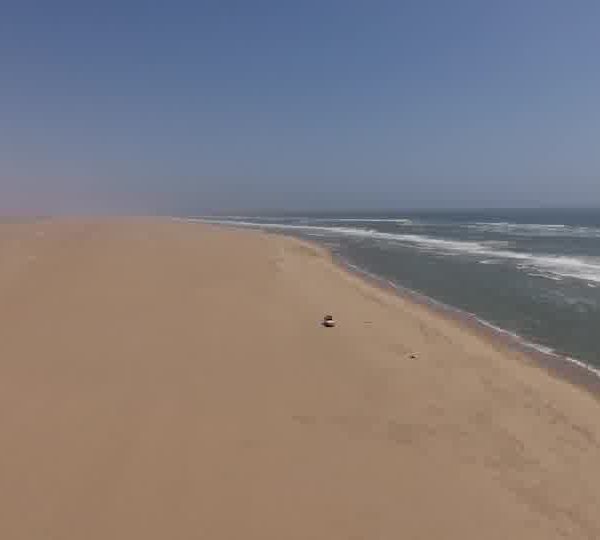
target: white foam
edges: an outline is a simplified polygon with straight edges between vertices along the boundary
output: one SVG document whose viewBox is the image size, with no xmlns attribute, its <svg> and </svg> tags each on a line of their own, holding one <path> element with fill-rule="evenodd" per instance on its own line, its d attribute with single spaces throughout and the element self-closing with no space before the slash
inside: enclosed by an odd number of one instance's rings
<svg viewBox="0 0 600 540">
<path fill-rule="evenodd" d="M 331 222 L 335 223 L 339 222 L 343 223 L 345 222 L 354 223 L 352 222 L 361 223 L 379 222 L 386 223 L 392 223 L 404 225 L 408 225 L 413 223 L 410 219 L 390 218 L 310 218 L 310 221 L 316 223 L 325 223 L 323 222 L 331 223 Z"/>
<path fill-rule="evenodd" d="M 521 345 L 529 349 L 542 353 L 542 354 L 559 358 L 573 364 L 595 376 L 600 378 L 600 369 L 592 366 L 580 360 L 570 357 L 560 355 L 552 348 L 531 342 L 526 340 L 517 334 L 501 328 L 480 318 L 475 318 L 480 324 L 493 330 L 498 333 L 505 335 L 516 341 Z"/>
<path fill-rule="evenodd" d="M 539 277 L 552 280 L 555 281 L 563 281 L 564 278 L 554 275 L 548 273 L 540 272 L 528 272 L 528 275 L 532 277 Z"/>
<path fill-rule="evenodd" d="M 565 360 L 576 365 L 581 368 L 593 374 L 598 377 L 600 377 L 600 369 L 594 367 L 586 363 L 571 357 L 564 357 Z"/>
<path fill-rule="evenodd" d="M 517 236 L 553 236 L 587 238 L 600 238 L 600 228 L 596 227 L 577 226 L 573 226 L 562 224 L 526 224 L 506 222 L 477 222 L 463 225 L 463 227 L 481 232 L 491 232 Z"/>
</svg>

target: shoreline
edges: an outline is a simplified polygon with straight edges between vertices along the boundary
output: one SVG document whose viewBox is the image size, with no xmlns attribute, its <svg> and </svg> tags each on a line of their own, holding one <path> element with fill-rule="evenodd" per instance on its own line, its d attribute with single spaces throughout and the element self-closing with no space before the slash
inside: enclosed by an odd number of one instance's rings
<svg viewBox="0 0 600 540">
<path fill-rule="evenodd" d="M 188 221 L 239 230 L 257 230 L 265 234 L 279 236 L 297 241 L 324 251 L 338 267 L 359 277 L 385 291 L 395 294 L 404 299 L 425 307 L 435 313 L 462 325 L 488 341 L 494 346 L 502 347 L 522 354 L 553 376 L 583 389 L 597 399 L 600 399 L 600 369 L 581 360 L 554 352 L 548 347 L 531 341 L 481 318 L 475 314 L 444 303 L 436 299 L 374 274 L 351 262 L 323 243 L 284 232 L 270 230 L 259 227 L 237 227 L 233 222 L 231 225 L 222 223 L 217 224 L 197 218 L 192 218 Z"/>
<path fill-rule="evenodd" d="M 352 273 L 382 289 L 397 295 L 404 299 L 425 307 L 437 314 L 459 323 L 494 344 L 523 354 L 552 375 L 560 379 L 582 388 L 600 400 L 600 369 L 577 359 L 550 351 L 540 350 L 546 346 L 531 342 L 520 336 L 482 319 L 475 314 L 444 303 L 436 299 L 371 273 L 349 261 L 315 241 L 314 244 L 326 250 L 331 256 L 333 261 L 345 270 Z M 290 238 L 296 237 L 284 235 Z"/>
</svg>

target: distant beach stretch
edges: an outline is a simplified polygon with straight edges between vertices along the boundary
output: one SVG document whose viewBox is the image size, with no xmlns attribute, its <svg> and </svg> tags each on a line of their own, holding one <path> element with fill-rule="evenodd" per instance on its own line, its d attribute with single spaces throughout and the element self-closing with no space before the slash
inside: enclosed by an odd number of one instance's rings
<svg viewBox="0 0 600 540">
<path fill-rule="evenodd" d="M 437 302 L 473 315 L 486 325 L 512 335 L 538 352 L 560 356 L 600 377 L 600 341 L 596 332 L 600 325 L 600 212 L 594 210 L 571 209 L 567 210 L 445 211 L 434 212 L 313 214 L 308 216 L 248 217 L 208 218 L 213 222 L 286 233 L 322 243 L 342 259 L 361 270 L 402 288 L 419 292 Z"/>
<path fill-rule="evenodd" d="M 0 537 L 10 539 L 58 538 L 68 540 L 197 538 L 302 539 L 345 540 L 351 538 L 537 539 L 600 538 L 600 397 L 539 366 L 525 349 L 515 348 L 427 305 L 379 286 L 339 266 L 326 249 L 293 237 L 169 219 L 57 220 L 0 223 L 0 382 L 2 450 L 0 454 Z M 481 274 L 470 273 L 471 268 L 493 269 L 491 288 L 509 287 L 509 272 L 544 273 L 544 277 L 529 276 L 532 286 L 558 276 L 561 268 L 521 258 L 527 269 L 510 269 L 503 253 L 521 253 L 522 246 L 484 237 L 455 240 L 482 246 L 476 262 L 438 252 L 436 232 L 427 234 L 431 248 L 414 255 L 403 243 L 421 243 L 415 222 L 382 222 L 367 224 L 297 223 L 336 253 L 385 278 L 393 248 L 402 262 L 409 287 L 418 267 L 425 283 L 436 267 L 438 282 L 467 275 L 455 284 L 481 293 Z M 597 291 L 577 276 L 564 277 L 562 294 L 585 286 L 593 300 Z M 379 233 L 406 237 L 391 247 Z M 569 242 L 580 246 L 587 241 L 570 232 Z M 344 243 L 352 235 L 368 238 L 368 242 Z M 485 235 L 480 225 L 472 235 Z"/>
</svg>

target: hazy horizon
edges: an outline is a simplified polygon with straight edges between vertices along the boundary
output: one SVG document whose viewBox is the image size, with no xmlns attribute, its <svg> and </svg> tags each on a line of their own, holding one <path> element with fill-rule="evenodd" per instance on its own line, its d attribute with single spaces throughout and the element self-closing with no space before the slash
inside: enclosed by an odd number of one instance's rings
<svg viewBox="0 0 600 540">
<path fill-rule="evenodd" d="M 0 25 L 0 119 L 0 214 L 100 213 L 105 214 L 189 214 L 411 209 L 417 210 L 600 207 L 600 110 L 596 104 L 600 93 L 600 4 L 586 0 L 571 5 L 557 0 L 422 2 L 347 2 L 335 1 L 292 3 L 270 1 L 173 3 L 152 6 L 129 1 L 82 5 L 68 1 L 19 3 L 4 7 Z"/>
</svg>

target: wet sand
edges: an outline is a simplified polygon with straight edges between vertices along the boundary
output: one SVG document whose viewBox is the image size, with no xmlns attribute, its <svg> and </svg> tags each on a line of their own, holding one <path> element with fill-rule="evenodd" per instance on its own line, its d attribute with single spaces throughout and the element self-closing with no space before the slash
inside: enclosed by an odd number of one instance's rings
<svg viewBox="0 0 600 540">
<path fill-rule="evenodd" d="M 472 328 L 419 303 L 384 290 L 340 268 L 325 251 L 290 238 L 256 232 L 223 230 L 192 223 L 134 219 L 105 221 L 46 221 L 0 224 L 0 538 L 15 539 L 161 539 L 165 538 L 326 539 L 468 538 L 505 539 L 600 538 L 600 402 L 597 397 L 539 367 L 524 351 L 506 347 Z M 319 325 L 326 312 L 339 321 L 333 330 Z"/>
</svg>

